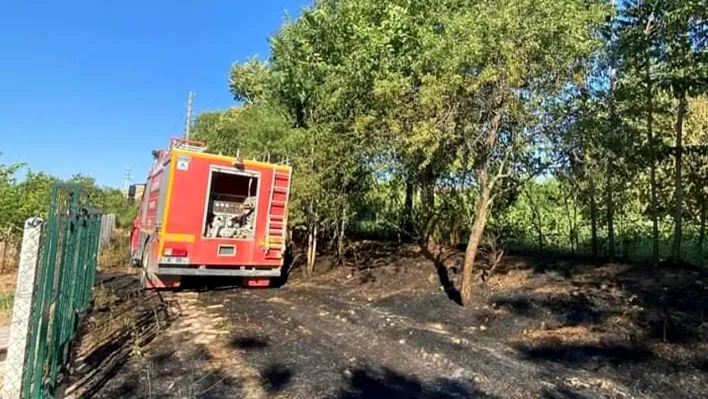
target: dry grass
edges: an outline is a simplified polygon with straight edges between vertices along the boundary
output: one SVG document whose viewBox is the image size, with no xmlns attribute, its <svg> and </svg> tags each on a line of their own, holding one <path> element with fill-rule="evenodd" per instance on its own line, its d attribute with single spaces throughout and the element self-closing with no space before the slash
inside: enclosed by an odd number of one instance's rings
<svg viewBox="0 0 708 399">
<path fill-rule="evenodd" d="M 19 243 L 16 241 L 0 241 L 0 273 L 4 274 L 13 270 L 17 270 L 18 266 L 19 258 Z"/>
<path fill-rule="evenodd" d="M 492 291 L 514 290 L 518 290 L 528 286 L 533 279 L 533 272 L 530 270 L 511 270 L 507 273 L 494 275 L 488 280 L 487 285 Z"/>
<path fill-rule="evenodd" d="M 627 271 L 633 267 L 631 265 L 621 264 L 606 264 L 599 267 L 595 268 L 589 271 L 589 275 L 599 279 L 611 279 Z"/>
<path fill-rule="evenodd" d="M 15 270 L 10 272 L 0 275 L 0 326 L 10 325 L 12 310 L 14 302 L 14 298 L 17 276 L 17 271 Z"/>
<path fill-rule="evenodd" d="M 563 327 L 553 329 L 525 330 L 520 337 L 513 338 L 511 342 L 543 342 L 550 341 L 567 343 L 572 344 L 591 344 L 595 345 L 600 343 L 602 339 L 602 334 L 596 331 L 590 325 L 581 325 L 577 326 Z"/>
<path fill-rule="evenodd" d="M 116 231 L 109 242 L 101 251 L 99 258 L 99 265 L 102 270 L 123 271 L 130 271 L 129 243 L 129 239 L 126 233 L 122 231 Z"/>
<path fill-rule="evenodd" d="M 558 295 L 570 295 L 573 288 L 569 283 L 565 282 L 559 282 L 557 283 L 551 283 L 538 287 L 533 290 L 533 293 L 539 294 Z"/>
<path fill-rule="evenodd" d="M 99 309 L 108 308 L 112 303 L 117 302 L 120 298 L 111 290 L 107 288 L 102 284 L 98 284 L 94 289 L 93 296 L 94 302 L 94 306 Z"/>
<path fill-rule="evenodd" d="M 605 378 L 591 378 L 586 377 L 582 378 L 572 377 L 564 378 L 564 382 L 569 386 L 575 389 L 591 389 L 593 388 L 600 389 L 607 392 L 620 393 L 624 391 L 618 386 L 616 382 Z"/>
</svg>

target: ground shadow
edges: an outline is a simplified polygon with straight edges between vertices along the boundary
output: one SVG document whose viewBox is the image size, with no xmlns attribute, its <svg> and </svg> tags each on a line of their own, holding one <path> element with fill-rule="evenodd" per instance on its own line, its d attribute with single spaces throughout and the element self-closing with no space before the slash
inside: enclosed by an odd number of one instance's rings
<svg viewBox="0 0 708 399">
<path fill-rule="evenodd" d="M 556 388 L 545 390 L 542 394 L 541 399 L 589 399 L 593 397 L 581 394 L 583 393 L 576 392 L 567 388 Z"/>
<path fill-rule="evenodd" d="M 598 309 L 596 304 L 589 298 L 581 293 L 575 296 L 537 294 L 525 292 L 516 292 L 512 293 L 503 293 L 492 296 L 490 301 L 496 305 L 505 308 L 515 314 L 545 320 L 553 319 L 553 324 L 564 326 L 574 326 L 588 323 L 593 324 L 601 322 L 608 315 L 607 311 Z"/>
<path fill-rule="evenodd" d="M 571 289 L 565 294 L 535 295 L 526 287 L 498 295 L 491 300 L 507 308 L 516 314 L 539 317 L 553 313 L 556 320 L 566 326 L 582 324 L 599 324 L 611 316 L 631 319 L 632 328 L 631 335 L 640 339 L 658 342 L 693 345 L 705 342 L 708 337 L 705 311 L 708 307 L 708 271 L 698 271 L 689 265 L 652 267 L 648 264 L 587 263 L 587 259 L 577 258 L 533 258 L 527 265 L 534 273 L 533 283 L 537 285 L 555 284 L 560 275 Z"/>
<path fill-rule="evenodd" d="M 414 246 L 404 245 L 394 242 L 370 241 L 363 241 L 352 244 L 348 247 L 343 255 L 343 262 L 357 271 L 374 270 L 387 267 L 395 264 L 403 258 L 411 258 L 413 255 L 410 251 Z"/>
<path fill-rule="evenodd" d="M 142 369 L 133 369 L 121 377 L 121 382 L 107 391 L 102 392 L 96 397 L 109 398 L 163 398 L 182 397 L 212 399 L 219 399 L 235 397 L 243 391 L 242 383 L 223 371 L 194 367 L 194 364 L 188 364 L 175 358 L 170 369 L 177 368 L 181 370 L 188 370 L 188 372 L 180 374 L 170 372 L 168 378 L 163 374 L 164 370 L 146 364 Z"/>
<path fill-rule="evenodd" d="M 378 368 L 362 367 L 352 371 L 346 370 L 344 374 L 348 377 L 347 386 L 340 391 L 333 398 L 342 399 L 385 398 L 390 399 L 400 398 L 431 399 L 474 398 L 492 399 L 494 397 L 477 389 L 471 381 L 461 381 L 443 378 L 427 383 L 415 377 L 407 376 L 389 368 Z"/>
<path fill-rule="evenodd" d="M 74 346 L 66 382 L 61 389 L 66 392 L 75 392 L 77 397 L 92 397 L 117 375 L 123 371 L 135 348 L 143 347 L 152 342 L 162 328 L 168 327 L 172 321 L 166 305 L 158 294 L 146 291 L 141 288 L 137 279 L 129 275 L 112 275 L 104 278 L 99 277 L 100 290 L 96 290 L 92 309 L 80 325 L 77 335 L 78 341 Z M 121 391 L 128 395 L 135 389 L 132 382 L 127 381 Z"/>
<path fill-rule="evenodd" d="M 704 271 L 699 272 L 691 268 L 667 267 L 654 268 L 648 265 L 638 265 L 622 272 L 616 277 L 624 290 L 635 296 L 642 310 L 636 314 L 635 320 L 645 331 L 648 338 L 672 343 L 687 344 L 700 344 L 708 340 L 708 330 L 705 318 L 705 311 L 708 307 L 708 272 Z"/>
<path fill-rule="evenodd" d="M 293 379 L 294 373 L 290 368 L 280 363 L 275 363 L 267 367 L 260 372 L 262 386 L 265 391 L 271 394 L 279 392 L 287 388 Z M 230 346 L 235 349 L 239 349 L 249 351 L 260 351 L 266 349 L 270 345 L 268 340 L 262 337 L 250 336 L 233 336 L 230 341 Z"/>
<path fill-rule="evenodd" d="M 267 348 L 269 345 L 268 341 L 264 338 L 252 336 L 234 336 L 230 341 L 230 346 L 235 349 L 252 350 L 261 350 Z"/>
<path fill-rule="evenodd" d="M 445 263 L 448 260 L 456 256 L 455 252 L 446 255 L 442 249 L 439 250 L 437 254 L 433 254 L 427 246 L 421 246 L 421 251 L 424 257 L 433 263 L 435 267 L 441 285 L 445 291 L 449 299 L 459 305 L 462 305 L 462 301 L 460 292 L 454 285 L 449 275 L 449 271 Z"/>
<path fill-rule="evenodd" d="M 514 327 L 507 336 L 514 339 L 512 345 L 524 360 L 539 364 L 551 375 L 556 377 L 566 369 L 592 371 L 598 378 L 627 386 L 639 386 L 662 397 L 688 397 L 696 388 L 696 381 L 706 382 L 705 376 L 708 354 L 704 344 L 708 336 L 704 313 L 708 306 L 708 273 L 682 268 L 653 267 L 645 264 L 632 265 L 613 263 L 589 264 L 577 259 L 549 259 L 528 261 L 526 268 L 533 274 L 521 272 L 511 284 L 521 281 L 522 285 L 502 290 L 491 297 L 488 305 L 502 309 L 510 315 L 503 320 L 512 319 Z M 570 389 L 545 392 L 545 398 L 584 398 L 583 390 Z"/>
<path fill-rule="evenodd" d="M 647 361 L 653 358 L 653 353 L 647 348 L 622 345 L 606 345 L 606 346 L 582 344 L 583 345 L 552 343 L 546 343 L 535 346 L 516 345 L 516 349 L 520 351 L 527 360 L 538 361 L 536 360 L 551 361 L 575 368 L 579 367 L 590 368 L 594 369 L 610 365 L 617 367 L 627 363 L 638 363 Z"/>
<path fill-rule="evenodd" d="M 288 387 L 294 375 L 293 371 L 284 365 L 282 364 L 273 364 L 261 372 L 262 384 L 263 387 L 268 393 L 273 394 L 282 391 Z"/>
</svg>

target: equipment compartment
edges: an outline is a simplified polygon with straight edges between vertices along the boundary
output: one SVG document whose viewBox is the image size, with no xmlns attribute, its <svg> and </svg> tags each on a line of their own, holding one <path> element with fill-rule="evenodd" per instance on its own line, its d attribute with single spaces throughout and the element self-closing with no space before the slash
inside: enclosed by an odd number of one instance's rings
<svg viewBox="0 0 708 399">
<path fill-rule="evenodd" d="M 255 231 L 255 224 L 257 212 L 259 175 L 233 169 L 213 167 L 210 172 L 209 192 L 207 198 L 206 215 L 203 233 L 204 237 L 211 238 L 244 239 L 253 238 Z"/>
</svg>

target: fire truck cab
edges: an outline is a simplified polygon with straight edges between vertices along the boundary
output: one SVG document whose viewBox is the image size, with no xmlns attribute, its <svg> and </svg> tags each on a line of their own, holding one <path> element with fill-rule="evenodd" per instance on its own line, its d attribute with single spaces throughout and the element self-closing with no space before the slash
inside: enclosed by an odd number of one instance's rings
<svg viewBox="0 0 708 399">
<path fill-rule="evenodd" d="M 288 246 L 287 215 L 292 169 L 287 165 L 209 154 L 202 143 L 183 139 L 172 139 L 167 149 L 153 152 L 154 161 L 148 176 L 138 215 L 134 221 L 131 233 L 131 256 L 134 264 L 140 266 L 141 281 L 146 288 L 179 288 L 183 276 L 228 276 L 243 277 L 246 286 L 268 286 L 273 278 L 282 277 L 286 251 Z"/>
</svg>

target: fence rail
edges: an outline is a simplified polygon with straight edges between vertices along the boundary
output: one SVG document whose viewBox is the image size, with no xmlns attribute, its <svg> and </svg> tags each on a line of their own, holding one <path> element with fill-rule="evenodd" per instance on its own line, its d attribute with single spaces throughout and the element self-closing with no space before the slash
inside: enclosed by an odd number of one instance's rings
<svg viewBox="0 0 708 399">
<path fill-rule="evenodd" d="M 71 353 L 71 348 L 82 313 L 89 307 L 96 270 L 101 232 L 101 213 L 91 209 L 79 186 L 56 184 L 53 189 L 46 222 L 35 217 L 26 222 L 23 234 L 17 283 L 2 390 L 2 399 L 28 398 L 54 398 L 57 393 L 60 377 Z"/>
</svg>

